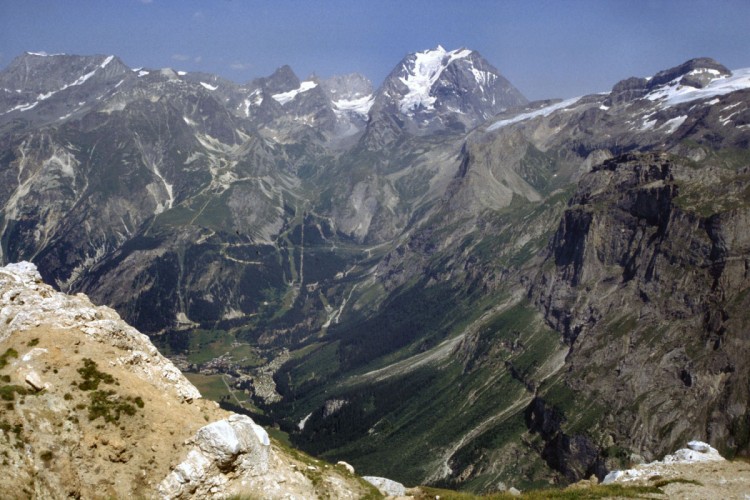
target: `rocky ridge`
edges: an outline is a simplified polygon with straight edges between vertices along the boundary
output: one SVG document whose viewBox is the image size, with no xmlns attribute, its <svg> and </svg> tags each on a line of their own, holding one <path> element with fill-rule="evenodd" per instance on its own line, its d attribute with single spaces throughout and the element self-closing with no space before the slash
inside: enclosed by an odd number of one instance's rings
<svg viewBox="0 0 750 500">
<path fill-rule="evenodd" d="M 201 399 L 200 394 L 169 361 L 158 353 L 147 337 L 123 322 L 111 308 L 94 306 L 84 295 L 66 296 L 43 284 L 34 265 L 24 262 L 0 268 L 0 340 L 3 406 L 0 412 L 0 448 L 6 473 L 3 489 L 7 498 L 93 498 L 134 496 L 148 498 L 222 498 L 232 494 L 279 498 L 358 498 L 369 489 L 344 468 L 337 468 L 284 450 L 270 440 L 268 434 L 249 417 L 225 412 L 215 403 Z"/>
</svg>

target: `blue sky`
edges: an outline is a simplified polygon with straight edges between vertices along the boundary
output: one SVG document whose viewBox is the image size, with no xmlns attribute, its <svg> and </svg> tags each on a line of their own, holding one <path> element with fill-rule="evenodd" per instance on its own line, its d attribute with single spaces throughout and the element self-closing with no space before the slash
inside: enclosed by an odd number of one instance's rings
<svg viewBox="0 0 750 500">
<path fill-rule="evenodd" d="M 467 47 L 477 50 L 530 99 L 566 97 L 608 90 L 619 80 L 631 76 L 647 76 L 695 57 L 709 55 L 730 68 L 750 67 L 750 0 L 677 1 L 613 0 L 399 0 L 293 0 L 0 0 L 0 67 L 6 67 L 14 57 L 27 50 L 79 54 L 117 54 L 128 66 L 212 72 L 239 83 L 272 73 L 277 67 L 288 63 L 302 79 L 314 72 L 321 76 L 360 71 L 378 85 L 405 54 L 441 45 L 448 49 Z"/>
</svg>

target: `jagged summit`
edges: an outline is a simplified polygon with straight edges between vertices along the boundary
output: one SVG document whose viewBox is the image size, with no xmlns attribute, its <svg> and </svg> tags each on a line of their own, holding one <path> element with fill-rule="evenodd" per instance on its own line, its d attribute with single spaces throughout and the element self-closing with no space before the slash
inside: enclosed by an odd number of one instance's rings
<svg viewBox="0 0 750 500">
<path fill-rule="evenodd" d="M 473 52 L 467 49 L 459 49 L 451 51 L 447 51 L 439 44 L 437 48 L 409 55 L 402 63 L 399 73 L 398 79 L 406 88 L 406 92 L 400 99 L 399 108 L 403 114 L 410 114 L 422 110 L 434 110 L 437 99 L 433 91 L 433 87 L 440 78 L 445 70 L 455 61 L 469 56 Z"/>
<path fill-rule="evenodd" d="M 710 58 L 703 57 L 691 59 L 680 65 L 657 73 L 649 80 L 648 85 L 649 89 L 671 82 L 679 78 L 679 85 L 689 85 L 698 88 L 702 88 L 711 81 L 717 78 L 731 76 L 732 72 L 727 68 L 721 64 Z"/>
<path fill-rule="evenodd" d="M 372 136 L 386 139 L 398 136 L 400 129 L 420 135 L 441 130 L 468 130 L 503 110 L 525 104 L 527 100 L 519 91 L 476 51 L 464 48 L 449 50 L 439 46 L 433 49 L 407 55 L 392 71 L 376 94 L 371 112 Z"/>
<path fill-rule="evenodd" d="M 259 79 L 258 81 L 268 93 L 273 94 L 286 92 L 300 87 L 300 80 L 289 65 L 283 65 L 275 71 L 270 76 Z"/>
</svg>

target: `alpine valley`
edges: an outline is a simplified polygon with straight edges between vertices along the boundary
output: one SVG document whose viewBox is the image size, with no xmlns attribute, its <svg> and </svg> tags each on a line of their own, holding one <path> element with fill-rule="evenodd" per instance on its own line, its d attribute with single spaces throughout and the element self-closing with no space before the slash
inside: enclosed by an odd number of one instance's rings
<svg viewBox="0 0 750 500">
<path fill-rule="evenodd" d="M 408 485 L 429 484 L 478 492 L 565 484 L 661 457 L 694 439 L 708 442 L 726 457 L 750 454 L 750 69 L 731 70 L 708 58 L 694 59 L 646 78 L 632 77 L 614 84 L 611 91 L 572 99 L 530 102 L 475 50 L 437 48 L 405 56 L 377 89 L 360 74 L 300 80 L 288 65 L 265 77 L 241 85 L 207 74 L 127 67 L 115 56 L 22 54 L 0 72 L 0 264 L 33 261 L 45 281 L 65 293 L 84 293 L 148 335 L 203 394 L 286 433 L 296 447 L 330 461 L 346 460 L 359 472 L 391 478 Z"/>
</svg>

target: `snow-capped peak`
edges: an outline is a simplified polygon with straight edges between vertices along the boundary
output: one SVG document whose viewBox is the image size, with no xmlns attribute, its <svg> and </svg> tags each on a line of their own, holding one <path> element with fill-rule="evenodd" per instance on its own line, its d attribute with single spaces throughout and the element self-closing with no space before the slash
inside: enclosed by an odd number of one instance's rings
<svg viewBox="0 0 750 500">
<path fill-rule="evenodd" d="M 473 51 L 466 49 L 460 49 L 447 52 L 441 45 L 434 49 L 428 50 L 414 54 L 414 60 L 411 68 L 404 66 L 406 75 L 398 79 L 409 89 L 400 101 L 400 108 L 402 112 L 407 113 L 420 106 L 428 110 L 434 109 L 436 98 L 429 94 L 432 87 L 439 78 L 445 68 L 455 60 L 469 56 Z"/>
</svg>

